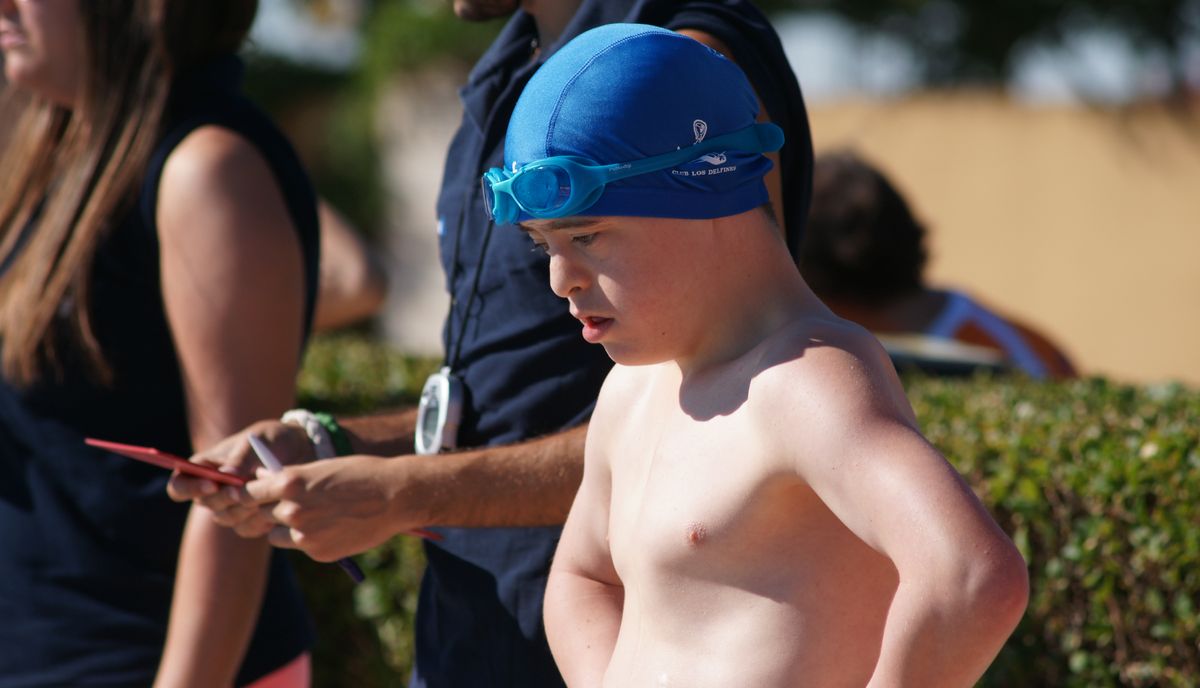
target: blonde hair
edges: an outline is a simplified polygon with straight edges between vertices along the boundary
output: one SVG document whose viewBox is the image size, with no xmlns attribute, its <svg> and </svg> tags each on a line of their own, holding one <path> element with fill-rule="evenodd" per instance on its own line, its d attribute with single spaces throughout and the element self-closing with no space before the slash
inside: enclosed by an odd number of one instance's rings
<svg viewBox="0 0 1200 688">
<path fill-rule="evenodd" d="M 0 161 L 7 182 L 0 190 L 0 258 L 8 267 L 0 279 L 0 371 L 9 383 L 23 385 L 35 382 L 49 369 L 58 369 L 64 346 L 78 346 L 98 381 L 111 383 L 111 371 L 97 341 L 89 315 L 89 288 L 93 259 L 100 242 L 131 207 L 164 125 L 172 81 L 177 73 L 238 48 L 247 33 L 257 8 L 257 0 L 80 0 L 84 38 L 84 75 L 75 108 L 69 109 L 41 98 L 18 95 L 10 83 L 6 90 L 7 109 L 20 111 Z M 58 313 L 67 315 L 65 333 L 54 325 Z"/>
</svg>

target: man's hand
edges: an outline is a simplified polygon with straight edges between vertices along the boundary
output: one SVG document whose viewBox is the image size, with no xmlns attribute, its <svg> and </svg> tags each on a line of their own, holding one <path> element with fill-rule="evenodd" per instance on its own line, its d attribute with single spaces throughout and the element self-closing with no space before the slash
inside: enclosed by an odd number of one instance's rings
<svg viewBox="0 0 1200 688">
<path fill-rule="evenodd" d="M 258 478 L 245 486 L 243 506 L 258 507 L 261 521 L 270 521 L 269 542 L 278 547 L 300 549 L 317 561 L 331 561 L 375 547 L 399 532 L 426 525 L 420 514 L 420 505 L 406 495 L 417 494 L 414 470 L 419 461 L 419 457 L 401 457 L 390 459 L 368 456 L 350 456 L 318 461 L 302 466 L 292 466 L 277 474 L 259 469 Z"/>
<path fill-rule="evenodd" d="M 297 426 L 269 420 L 258 422 L 190 458 L 192 462 L 217 468 L 225 472 L 251 479 L 261 465 L 245 437 L 252 432 L 262 438 L 284 465 L 308 462 L 315 458 L 312 446 L 304 430 Z M 258 537 L 263 535 L 275 524 L 262 517 L 260 511 L 247 495 L 244 488 L 219 485 L 212 481 L 175 472 L 169 482 L 167 492 L 174 501 L 193 501 L 211 511 L 216 522 L 232 527 L 244 537 Z"/>
</svg>

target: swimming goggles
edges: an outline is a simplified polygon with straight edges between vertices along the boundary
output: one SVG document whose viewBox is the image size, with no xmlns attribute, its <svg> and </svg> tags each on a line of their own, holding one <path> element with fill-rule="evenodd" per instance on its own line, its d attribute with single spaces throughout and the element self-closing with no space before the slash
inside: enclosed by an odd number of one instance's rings
<svg viewBox="0 0 1200 688">
<path fill-rule="evenodd" d="M 688 163 L 709 154 L 731 150 L 749 153 L 763 153 L 776 151 L 784 144 L 783 130 L 771 123 L 758 123 L 745 128 L 666 153 L 630 162 L 601 165 L 579 156 L 555 156 L 527 163 L 514 172 L 494 167 L 483 175 L 481 182 L 485 208 L 489 218 L 500 224 L 514 224 L 523 211 L 534 218 L 547 219 L 572 216 L 585 210 L 597 201 L 607 183 Z"/>
</svg>

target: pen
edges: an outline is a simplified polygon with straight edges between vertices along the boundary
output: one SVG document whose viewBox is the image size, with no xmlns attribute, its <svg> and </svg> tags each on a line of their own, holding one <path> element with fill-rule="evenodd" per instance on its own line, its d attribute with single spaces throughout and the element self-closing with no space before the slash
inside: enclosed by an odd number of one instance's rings
<svg viewBox="0 0 1200 688">
<path fill-rule="evenodd" d="M 261 439 L 253 434 L 249 434 L 248 439 L 251 446 L 260 461 L 269 472 L 276 473 L 282 471 L 283 467 L 277 458 Z M 361 583 L 365 578 L 364 574 L 351 557 L 344 557 L 337 560 L 337 564 L 357 583 Z"/>
</svg>

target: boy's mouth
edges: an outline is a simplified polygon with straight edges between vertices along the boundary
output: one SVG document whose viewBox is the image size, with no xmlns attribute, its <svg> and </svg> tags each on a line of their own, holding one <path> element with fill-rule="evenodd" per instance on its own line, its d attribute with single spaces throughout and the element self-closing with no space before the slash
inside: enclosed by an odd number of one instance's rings
<svg viewBox="0 0 1200 688">
<path fill-rule="evenodd" d="M 598 343 L 613 321 L 613 319 L 609 318 L 589 316 L 579 318 L 583 325 L 582 332 L 583 338 L 590 343 Z"/>
</svg>

